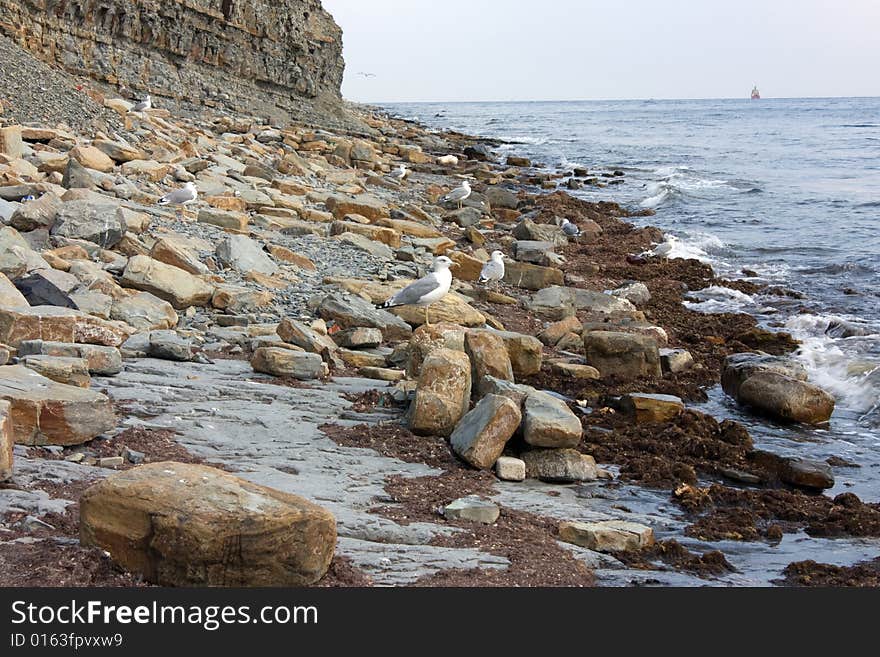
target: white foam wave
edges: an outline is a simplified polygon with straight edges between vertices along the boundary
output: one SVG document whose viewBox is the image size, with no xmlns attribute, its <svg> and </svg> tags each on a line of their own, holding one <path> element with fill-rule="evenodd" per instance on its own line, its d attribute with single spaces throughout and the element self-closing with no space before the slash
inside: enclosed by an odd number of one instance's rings
<svg viewBox="0 0 880 657">
<path fill-rule="evenodd" d="M 709 313 L 744 312 L 757 310 L 767 311 L 760 307 L 756 297 L 730 288 L 719 286 L 710 286 L 701 290 L 688 294 L 697 301 L 685 301 L 684 305 L 689 309 L 700 312 Z"/>
<path fill-rule="evenodd" d="M 725 188 L 740 191 L 727 180 L 701 178 L 689 172 L 689 167 L 662 167 L 653 173 L 661 179 L 646 184 L 646 190 L 648 195 L 641 203 L 641 207 L 655 209 L 671 198 L 686 196 L 702 196 L 708 191 Z"/>
<path fill-rule="evenodd" d="M 696 259 L 706 263 L 714 263 L 715 259 L 712 254 L 719 254 L 725 247 L 724 242 L 715 235 L 708 233 L 693 233 L 682 237 L 671 235 L 665 235 L 665 241 L 653 249 L 651 253 L 671 259 Z"/>
</svg>

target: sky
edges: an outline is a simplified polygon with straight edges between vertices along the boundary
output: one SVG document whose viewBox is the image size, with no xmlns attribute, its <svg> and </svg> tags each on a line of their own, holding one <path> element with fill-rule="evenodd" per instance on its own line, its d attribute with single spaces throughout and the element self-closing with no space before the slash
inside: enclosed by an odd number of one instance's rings
<svg viewBox="0 0 880 657">
<path fill-rule="evenodd" d="M 478 101 L 744 97 L 756 83 L 764 97 L 880 96 L 880 0 L 495 0 L 323 0 L 323 5 L 342 27 L 346 68 L 342 94 L 356 102 Z"/>
</svg>

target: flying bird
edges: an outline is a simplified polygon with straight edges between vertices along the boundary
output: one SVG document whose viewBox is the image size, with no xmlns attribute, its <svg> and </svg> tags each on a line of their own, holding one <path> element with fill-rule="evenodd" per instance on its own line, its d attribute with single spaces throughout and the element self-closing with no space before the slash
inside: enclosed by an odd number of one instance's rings
<svg viewBox="0 0 880 657">
<path fill-rule="evenodd" d="M 196 201 L 198 197 L 198 192 L 194 182 L 187 182 L 184 186 L 165 195 L 158 200 L 158 205 L 170 205 L 181 206 L 178 211 L 178 216 L 182 211 L 183 207 Z"/>
<path fill-rule="evenodd" d="M 136 103 L 129 111 L 132 112 L 142 112 L 151 109 L 152 105 L 149 93 L 143 100 Z"/>
<path fill-rule="evenodd" d="M 453 202 L 457 202 L 459 210 L 462 206 L 464 201 L 470 196 L 472 191 L 468 181 L 464 180 L 460 187 L 454 189 L 440 199 L 441 203 Z"/>
<path fill-rule="evenodd" d="M 485 263 L 481 271 L 479 279 L 479 283 L 483 284 L 497 282 L 503 279 L 505 274 L 505 267 L 503 259 L 504 255 L 501 251 L 496 250 L 492 252 L 490 260 Z"/>
<path fill-rule="evenodd" d="M 433 271 L 399 291 L 383 303 L 375 307 L 384 309 L 409 305 L 425 306 L 425 324 L 430 326 L 429 315 L 430 306 L 444 297 L 449 291 L 452 281 L 452 273 L 449 268 L 454 264 L 447 256 L 438 256 L 433 263 Z"/>
<path fill-rule="evenodd" d="M 376 74 L 367 72 L 359 72 L 358 75 L 368 78 L 376 77 Z"/>
<path fill-rule="evenodd" d="M 563 233 L 567 236 L 576 238 L 580 236 L 581 232 L 578 226 L 571 222 L 567 218 L 563 218 L 561 226 Z"/>
</svg>

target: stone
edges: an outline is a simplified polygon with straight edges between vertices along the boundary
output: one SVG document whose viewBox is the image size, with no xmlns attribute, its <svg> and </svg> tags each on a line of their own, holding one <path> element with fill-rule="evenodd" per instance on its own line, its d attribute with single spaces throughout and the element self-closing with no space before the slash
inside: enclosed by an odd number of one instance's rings
<svg viewBox="0 0 880 657">
<path fill-rule="evenodd" d="M 548 255 L 552 253 L 555 245 L 551 242 L 524 240 L 519 240 L 514 243 L 514 256 L 516 260 L 541 265 L 545 265 L 549 264 L 549 259 Z"/>
<path fill-rule="evenodd" d="M 150 257 L 163 263 L 176 267 L 194 275 L 208 274 L 209 270 L 202 260 L 199 253 L 188 240 L 175 237 L 163 237 L 156 241 L 149 253 Z"/>
<path fill-rule="evenodd" d="M 77 278 L 64 272 L 52 269 L 42 269 L 20 278 L 15 281 L 15 286 L 31 306 L 53 306 L 77 309 L 75 304 L 68 294 L 78 283 Z"/>
<path fill-rule="evenodd" d="M 475 391 L 482 391 L 481 383 L 484 376 L 488 375 L 498 379 L 513 381 L 514 377 L 513 369 L 504 340 L 496 333 L 486 330 L 470 330 L 465 333 L 464 347 L 472 365 L 472 380 Z"/>
<path fill-rule="evenodd" d="M 353 349 L 358 349 L 373 348 L 379 346 L 383 340 L 381 331 L 375 328 L 356 327 L 336 332 L 332 335 L 332 339 L 338 346 Z"/>
<path fill-rule="evenodd" d="M 204 208 L 199 211 L 197 222 L 203 223 L 240 233 L 247 233 L 250 220 L 247 214 L 240 212 L 230 212 Z"/>
<path fill-rule="evenodd" d="M 277 334 L 286 342 L 297 346 L 308 352 L 326 356 L 335 351 L 338 345 L 327 335 L 322 335 L 303 323 L 295 320 L 283 318 L 276 329 Z M 376 329 L 372 329 L 378 331 L 381 341 L 381 332 Z"/>
<path fill-rule="evenodd" d="M 463 153 L 468 159 L 479 161 L 494 161 L 494 156 L 490 148 L 484 144 L 478 144 L 480 143 L 466 146 Z"/>
<path fill-rule="evenodd" d="M 658 347 L 655 341 L 647 336 L 611 331 L 590 331 L 583 336 L 585 362 L 598 370 L 603 379 L 613 377 L 621 382 L 643 377 L 658 377 L 662 374 Z"/>
<path fill-rule="evenodd" d="M 77 310 L 50 306 L 36 306 L 27 308 L 16 308 L 0 307 L 0 343 L 16 347 L 24 340 L 43 340 L 61 342 L 96 344 L 115 347 L 121 344 L 132 332 L 131 328 L 117 322 L 111 322 L 87 315 Z"/>
<path fill-rule="evenodd" d="M 738 388 L 736 399 L 739 403 L 747 406 L 762 414 L 788 422 L 799 422 L 807 424 L 821 424 L 829 421 L 834 410 L 835 404 L 834 397 L 819 387 L 812 384 L 769 371 L 760 371 L 747 378 Z"/>
<path fill-rule="evenodd" d="M 384 368 L 389 364 L 386 356 L 369 351 L 359 350 L 351 350 L 339 347 L 333 354 L 337 357 L 346 365 L 357 368 Z"/>
<path fill-rule="evenodd" d="M 503 281 L 511 285 L 531 290 L 540 290 L 553 286 L 562 286 L 564 282 L 564 276 L 562 270 L 554 267 L 547 267 L 521 262 L 507 262 L 505 268 L 505 275 Z"/>
<path fill-rule="evenodd" d="M 503 396 L 512 400 L 520 409 L 524 404 L 525 400 L 528 395 L 536 391 L 533 387 L 505 380 L 497 379 L 491 376 L 485 376 L 482 382 L 483 386 L 483 393 Z"/>
<path fill-rule="evenodd" d="M 254 271 L 271 276 L 279 272 L 279 267 L 263 249 L 261 244 L 243 235 L 229 235 L 216 246 L 216 254 L 220 262 L 241 272 L 247 272 Z"/>
<path fill-rule="evenodd" d="M 508 155 L 506 162 L 507 166 L 524 167 L 531 167 L 532 165 L 530 159 L 524 157 Z"/>
<path fill-rule="evenodd" d="M 0 272 L 0 306 L 8 308 L 28 308 L 30 305 L 27 300 L 13 283 L 9 279 L 4 273 Z"/>
<path fill-rule="evenodd" d="M 464 207 L 458 209 L 452 210 L 446 213 L 443 218 L 447 221 L 451 221 L 455 223 L 460 227 L 465 228 L 471 228 L 479 224 L 483 217 L 483 213 L 480 209 L 472 207 Z"/>
<path fill-rule="evenodd" d="M 411 326 L 398 317 L 384 310 L 376 308 L 373 304 L 356 295 L 340 295 L 332 294 L 323 298 L 318 308 L 318 315 L 325 320 L 333 320 L 343 328 L 364 327 L 372 327 L 377 328 L 382 332 L 384 340 L 389 341 L 408 339 L 412 333 Z"/>
<path fill-rule="evenodd" d="M 516 431 L 521 421 L 521 413 L 518 405 L 506 397 L 490 394 L 483 397 L 472 410 L 465 414 L 450 436 L 450 443 L 454 452 L 463 460 L 476 468 L 485 469 L 491 468 L 502 453 L 508 441 Z"/>
<path fill-rule="evenodd" d="M 107 457 L 99 458 L 97 462 L 98 467 L 111 468 L 115 468 L 123 465 L 124 461 L 123 456 L 116 456 L 112 457 Z"/>
<path fill-rule="evenodd" d="M 105 293 L 89 290 L 85 290 L 72 293 L 69 296 L 75 307 L 85 313 L 91 315 L 104 319 L 111 319 L 111 313 L 113 302 L 113 297 Z"/>
<path fill-rule="evenodd" d="M 776 373 L 800 381 L 807 381 L 808 375 L 804 366 L 790 358 L 746 352 L 727 356 L 722 366 L 721 379 L 722 387 L 725 393 L 736 399 L 739 393 L 739 389 L 743 382 L 756 373 L 761 372 L 767 372 Z"/>
<path fill-rule="evenodd" d="M 518 458 L 507 456 L 501 456 L 496 460 L 495 467 L 496 476 L 500 479 L 506 481 L 514 481 L 518 482 L 526 479 L 526 466 L 524 461 Z"/>
<path fill-rule="evenodd" d="M 652 546 L 655 541 L 652 528 L 632 522 L 617 520 L 604 521 L 587 523 L 583 522 L 562 522 L 559 526 L 559 537 L 563 541 L 600 552 L 629 552 Z"/>
<path fill-rule="evenodd" d="M 26 232 L 41 229 L 51 229 L 55 222 L 57 214 L 62 205 L 60 198 L 52 192 L 46 192 L 37 199 L 21 204 L 10 217 L 9 224 L 18 230 Z"/>
<path fill-rule="evenodd" d="M 392 259 L 393 255 L 392 249 L 385 244 L 375 241 L 364 235 L 351 232 L 345 232 L 336 237 L 339 241 L 344 242 L 379 259 L 386 260 Z"/>
<path fill-rule="evenodd" d="M 494 208 L 516 209 L 518 205 L 518 199 L 516 193 L 504 187 L 494 185 L 490 185 L 486 189 L 484 193 L 487 202 Z"/>
<path fill-rule="evenodd" d="M 790 457 L 783 460 L 778 472 L 780 480 L 794 486 L 815 490 L 822 490 L 832 488 L 835 482 L 830 465 L 824 462 L 794 457 Z"/>
<path fill-rule="evenodd" d="M 215 287 L 177 267 L 165 264 L 146 256 L 139 255 L 130 258 L 120 280 L 121 285 L 149 292 L 173 305 L 177 309 L 193 306 L 202 306 L 210 303 Z"/>
<path fill-rule="evenodd" d="M 422 325 L 413 332 L 408 346 L 406 374 L 410 378 L 418 378 L 422 364 L 430 352 L 439 348 L 444 348 L 464 352 L 465 329 L 457 324 L 443 322 L 429 325 Z"/>
<path fill-rule="evenodd" d="M 349 232 L 358 234 L 367 238 L 387 245 L 393 248 L 399 248 L 401 245 L 401 235 L 395 229 L 380 226 L 366 225 L 349 221 L 332 221 L 330 229 L 330 235 L 340 235 Z"/>
<path fill-rule="evenodd" d="M 422 364 L 415 396 L 408 412 L 410 429 L 415 433 L 421 434 L 449 436 L 461 419 L 467 413 L 471 392 L 470 361 L 465 353 L 448 349 L 439 348 L 430 352 Z"/>
<path fill-rule="evenodd" d="M 330 194 L 325 201 L 326 206 L 336 219 L 340 220 L 349 214 L 359 214 L 372 221 L 382 218 L 390 218 L 390 209 L 381 199 L 367 194 L 352 196 L 341 194 Z"/>
<path fill-rule="evenodd" d="M 72 239 L 80 239 L 95 243 L 104 248 L 112 248 L 121 240 L 127 229 L 121 210 L 116 204 L 102 202 L 95 202 L 88 200 L 72 200 L 63 203 L 57 213 L 54 225 L 50 231 L 52 235 Z"/>
<path fill-rule="evenodd" d="M 610 295 L 625 299 L 636 306 L 642 306 L 647 304 L 651 298 L 650 292 L 645 284 L 640 282 L 630 282 L 621 285 L 609 292 Z"/>
<path fill-rule="evenodd" d="M 110 317 L 115 320 L 123 321 L 140 331 L 147 331 L 174 328 L 178 322 L 178 316 L 171 304 L 148 292 L 142 291 L 129 296 L 114 299 L 110 312 Z"/>
<path fill-rule="evenodd" d="M 166 360 L 185 362 L 192 360 L 194 354 L 192 345 L 175 331 L 171 330 L 153 330 L 148 335 L 147 355 L 154 358 Z"/>
<path fill-rule="evenodd" d="M 62 186 L 68 189 L 93 189 L 96 185 L 95 181 L 89 170 L 73 158 L 68 158 L 66 168 L 62 180 Z"/>
<path fill-rule="evenodd" d="M 523 438 L 527 444 L 538 447 L 553 447 L 557 448 L 574 447 L 580 443 L 582 432 L 581 422 L 564 401 L 545 392 L 536 391 L 527 395 L 523 408 Z"/>
<path fill-rule="evenodd" d="M 443 515 L 448 520 L 461 520 L 491 524 L 496 522 L 500 514 L 500 509 L 497 505 L 490 501 L 482 499 L 476 496 L 467 496 L 454 501 L 443 508 Z"/>
<path fill-rule="evenodd" d="M 317 267 L 308 257 L 296 253 L 284 247 L 270 244 L 267 247 L 269 253 L 278 260 L 294 265 L 301 269 L 308 271 L 316 271 Z"/>
<path fill-rule="evenodd" d="M 585 289 L 556 286 L 552 286 L 538 291 L 530 297 L 526 305 L 531 311 L 554 320 L 560 320 L 575 315 L 578 311 L 582 310 L 603 315 L 629 315 L 636 312 L 636 308 L 628 301 L 608 294 Z"/>
<path fill-rule="evenodd" d="M 95 546 L 107 551 L 113 560 L 128 571 L 141 574 L 147 581 L 164 586 L 201 586 L 298 587 L 313 584 L 327 572 L 336 544 L 336 521 L 330 512 L 300 497 L 252 483 L 215 468 L 194 464 L 159 462 L 115 473 L 87 489 L 80 498 L 80 542 L 87 547 Z"/>
<path fill-rule="evenodd" d="M 324 371 L 324 364 L 320 355 L 275 347 L 261 347 L 256 350 L 251 360 L 251 365 L 255 371 L 280 377 L 289 377 L 301 380 L 308 380 L 320 378 Z"/>
<path fill-rule="evenodd" d="M 371 379 L 392 382 L 400 381 L 406 378 L 404 371 L 400 370 L 381 367 L 371 367 L 367 366 L 359 368 L 358 372 L 360 376 Z"/>
<path fill-rule="evenodd" d="M 90 387 L 90 378 L 87 361 L 82 358 L 39 355 L 29 355 L 21 358 L 20 364 L 56 382 L 83 388 Z"/>
<path fill-rule="evenodd" d="M 516 224 L 512 233 L 517 240 L 525 240 L 549 242 L 558 247 L 563 247 L 567 245 L 568 239 L 559 226 L 547 224 L 537 224 L 530 219 L 526 218 Z"/>
<path fill-rule="evenodd" d="M 92 146 L 102 152 L 113 160 L 118 163 L 123 163 L 135 160 L 144 159 L 144 154 L 138 150 L 125 143 L 102 139 L 97 139 L 92 141 Z"/>
<path fill-rule="evenodd" d="M 30 355 L 44 355 L 54 357 L 61 357 L 80 358 L 86 361 L 88 370 L 91 375 L 106 376 L 112 376 L 118 374 L 122 369 L 122 359 L 119 349 L 114 347 L 88 344 L 78 344 L 37 340 L 27 340 L 20 343 L 18 347 L 18 354 L 23 357 Z"/>
<path fill-rule="evenodd" d="M 562 362 L 553 362 L 551 365 L 551 371 L 566 377 L 582 380 L 596 380 L 601 378 L 599 371 L 592 366 L 574 363 Z"/>
<path fill-rule="evenodd" d="M 104 395 L 94 391 L 55 382 L 22 365 L 0 366 L 0 398 L 10 402 L 11 430 L 14 442 L 27 445 L 73 445 L 85 442 L 116 426 L 116 419 L 111 400 Z"/>
<path fill-rule="evenodd" d="M 527 477 L 553 483 L 568 483 L 595 480 L 601 475 L 593 457 L 582 454 L 574 449 L 563 449 L 535 449 L 524 452 L 521 456 L 526 465 Z"/>
<path fill-rule="evenodd" d="M 479 280 L 485 262 L 473 256 L 458 251 L 454 251 L 447 256 L 457 265 L 455 272 L 455 276 L 458 280 L 473 281 Z"/>
<path fill-rule="evenodd" d="M 274 299 L 274 295 L 266 290 L 255 290 L 246 287 L 221 284 L 214 288 L 211 304 L 214 308 L 220 309 L 233 314 L 252 312 L 268 307 Z M 263 276 L 254 272 L 249 272 L 245 279 L 250 279 L 251 274 Z"/>
<path fill-rule="evenodd" d="M 165 163 L 161 163 L 154 160 L 132 160 L 121 165 L 122 173 L 127 177 L 136 179 L 141 178 L 154 182 L 159 182 L 168 175 L 171 170 L 171 166 Z"/>
<path fill-rule="evenodd" d="M 541 371 L 543 355 L 541 342 L 535 337 L 510 331 L 497 331 L 496 334 L 503 338 L 511 363 L 514 375 L 518 379 L 535 374 Z"/>
<path fill-rule="evenodd" d="M 5 400 L 0 400 L 0 482 L 6 481 L 12 478 L 13 470 L 14 446 L 14 440 L 12 432 L 11 410 L 11 406 L 9 402 Z"/>
<path fill-rule="evenodd" d="M 472 306 L 459 294 L 451 292 L 430 306 L 430 323 L 452 323 L 464 326 L 483 326 L 486 322 L 486 317 Z M 401 306 L 390 309 L 391 313 L 399 317 L 409 324 L 416 326 L 425 325 L 425 306 Z"/>
<path fill-rule="evenodd" d="M 695 364 L 692 355 L 687 350 L 679 349 L 661 348 L 659 350 L 661 362 L 661 368 L 664 373 L 680 373 L 691 369 Z"/>
<path fill-rule="evenodd" d="M 24 146 L 22 140 L 22 127 L 18 125 L 13 125 L 0 128 L 0 154 L 6 155 L 11 159 L 21 158 L 24 153 Z"/>
<path fill-rule="evenodd" d="M 685 408 L 684 404 L 680 398 L 672 395 L 639 393 L 629 393 L 622 396 L 620 400 L 621 411 L 632 417 L 636 423 L 658 423 L 671 421 L 680 415 Z"/>
<path fill-rule="evenodd" d="M 86 146 L 80 145 L 73 148 L 69 153 L 69 157 L 76 160 L 86 168 L 105 173 L 113 171 L 115 164 L 110 157 L 100 150 L 92 146 Z"/>
</svg>

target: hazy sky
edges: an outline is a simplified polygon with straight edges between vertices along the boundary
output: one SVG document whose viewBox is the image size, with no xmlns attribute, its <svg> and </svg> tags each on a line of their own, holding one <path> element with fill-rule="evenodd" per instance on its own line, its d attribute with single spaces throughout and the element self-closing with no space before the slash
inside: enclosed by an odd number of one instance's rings
<svg viewBox="0 0 880 657">
<path fill-rule="evenodd" d="M 343 92 L 348 99 L 364 102 L 417 101 L 743 97 L 756 83 L 765 97 L 880 95 L 880 0 L 322 0 L 343 29 L 346 70 Z"/>
</svg>

